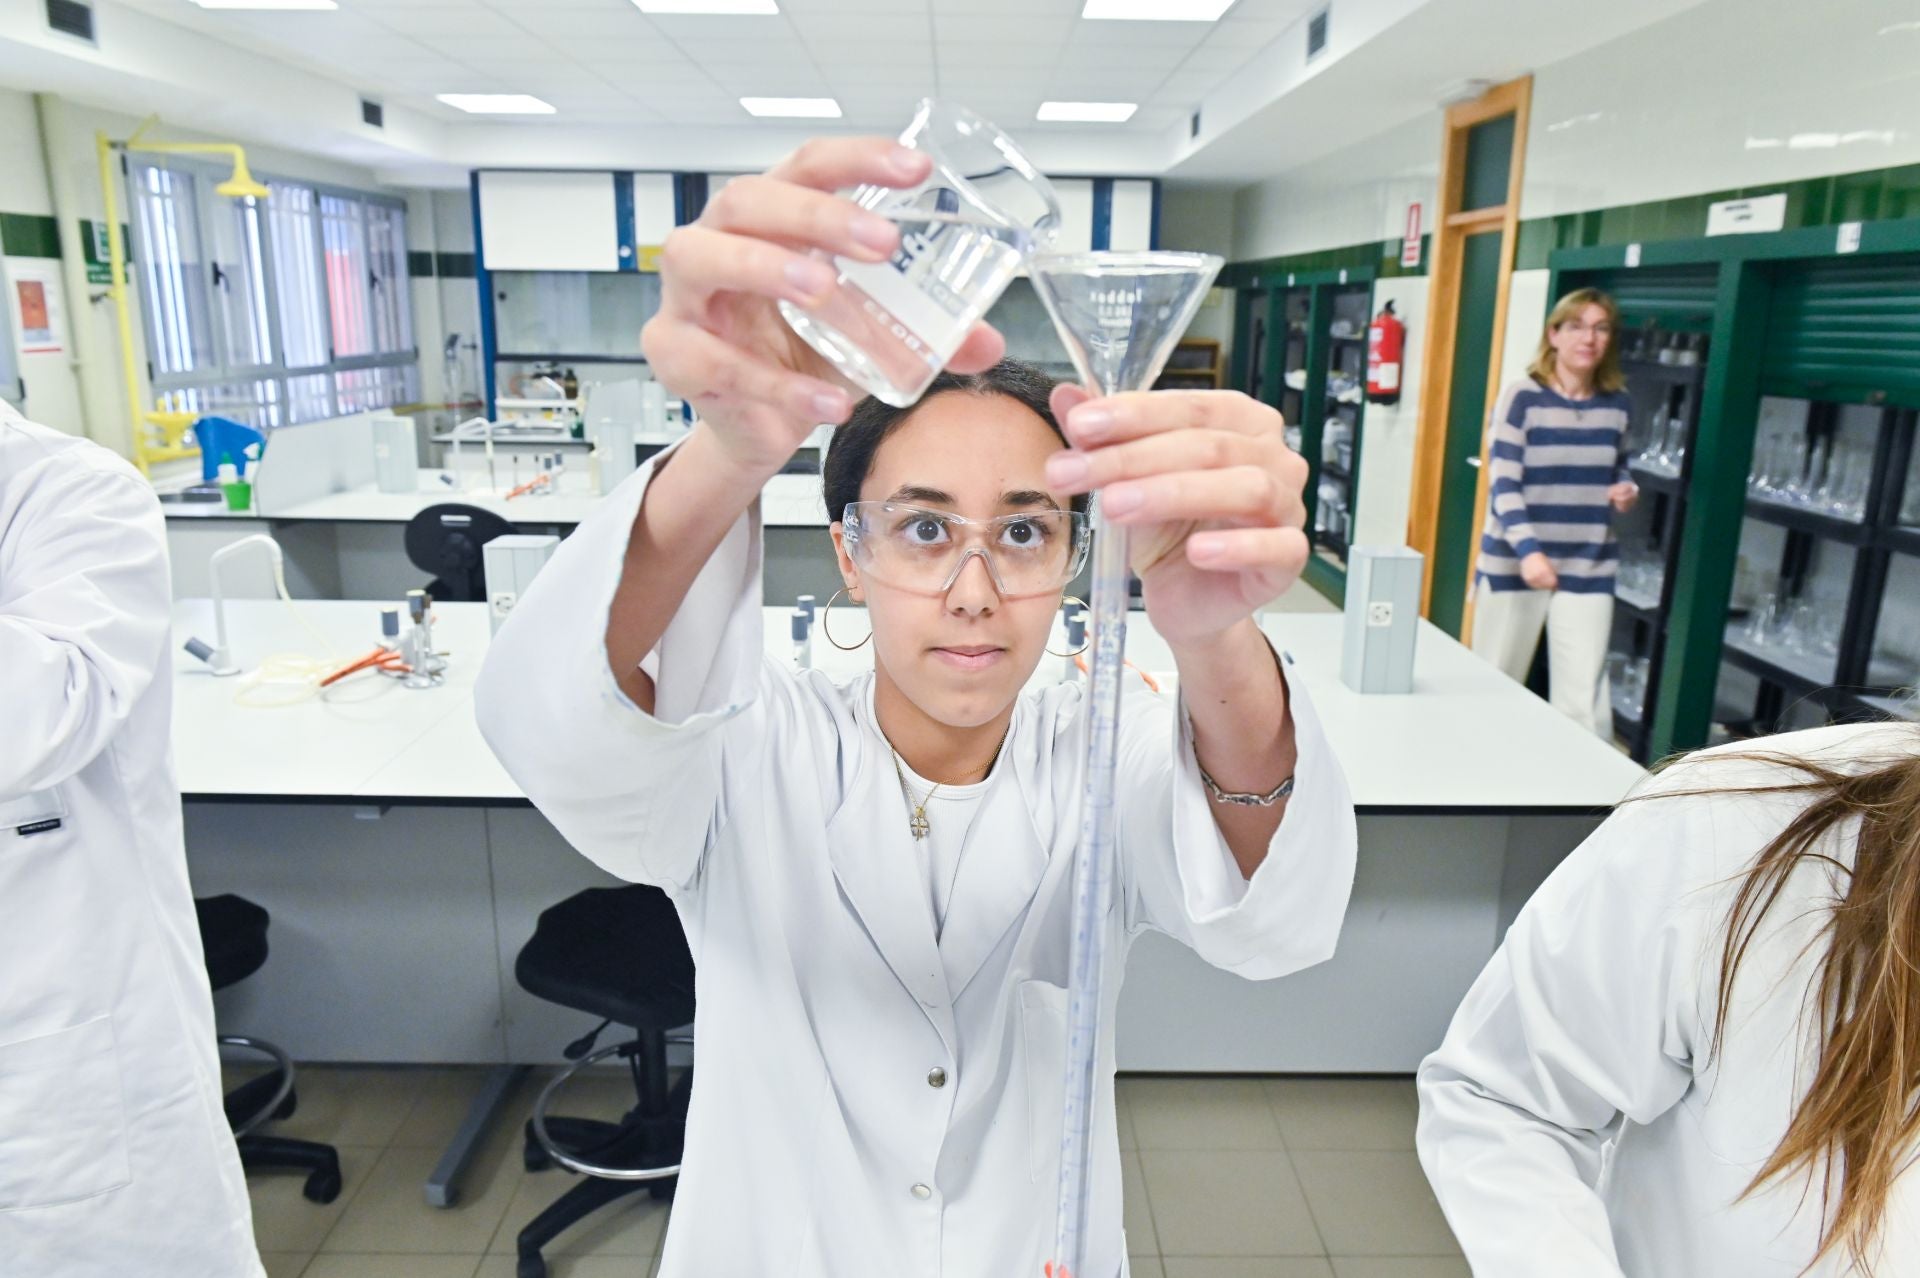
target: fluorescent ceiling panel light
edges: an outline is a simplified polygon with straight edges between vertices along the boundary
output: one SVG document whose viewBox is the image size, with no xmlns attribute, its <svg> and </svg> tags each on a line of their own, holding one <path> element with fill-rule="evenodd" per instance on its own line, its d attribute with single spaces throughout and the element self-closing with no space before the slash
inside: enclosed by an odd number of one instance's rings
<svg viewBox="0 0 1920 1278">
<path fill-rule="evenodd" d="M 1040 105 L 1036 117 L 1038 122 L 1081 122 L 1120 123 L 1132 118 L 1139 104 L 1114 102 L 1077 102 L 1047 101 Z"/>
<path fill-rule="evenodd" d="M 642 13 L 655 14 L 740 15 L 776 15 L 779 11 L 776 0 L 633 0 Z"/>
<path fill-rule="evenodd" d="M 1081 16 L 1086 19 L 1097 20 L 1168 21 L 1207 22 L 1217 21 L 1234 0 L 1087 0 Z"/>
<path fill-rule="evenodd" d="M 299 11 L 336 10 L 338 6 L 337 0 L 193 0 L 199 7 L 209 10 L 264 11 Z"/>
<path fill-rule="evenodd" d="M 842 109 L 835 98 L 823 98 L 741 97 L 738 102 L 751 114 L 757 117 L 788 118 L 842 118 Z"/>
<path fill-rule="evenodd" d="M 510 115 L 525 114 L 554 114 L 556 108 L 535 96 L 523 94 L 475 94 L 453 93 L 435 95 L 438 101 L 469 113 Z"/>
</svg>

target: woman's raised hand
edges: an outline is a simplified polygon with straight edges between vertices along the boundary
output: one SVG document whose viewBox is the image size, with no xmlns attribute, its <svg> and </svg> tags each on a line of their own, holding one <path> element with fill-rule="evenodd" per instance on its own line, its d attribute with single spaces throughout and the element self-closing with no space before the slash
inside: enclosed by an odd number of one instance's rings
<svg viewBox="0 0 1920 1278">
<path fill-rule="evenodd" d="M 883 262 L 899 245 L 899 231 L 891 221 L 832 193 L 863 184 L 910 188 L 926 177 L 929 157 L 881 137 L 810 140 L 766 174 L 738 177 L 714 194 L 698 221 L 669 235 L 661 257 L 662 296 L 659 310 L 642 331 L 642 346 L 657 379 L 693 404 L 728 459 L 744 473 L 772 474 L 781 467 L 817 425 L 843 422 L 858 393 L 784 323 L 775 303 L 782 299 L 807 310 L 827 299 L 837 276 L 831 263 L 810 254 L 816 249 L 864 262 Z M 1005 343 L 990 327 L 980 324 L 949 363 L 958 372 L 982 371 L 1002 358 Z"/>
<path fill-rule="evenodd" d="M 1172 643 L 1220 634 L 1284 591 L 1299 577 L 1310 553 L 1304 527 L 1307 463 L 1286 446 L 1283 420 L 1277 410 L 1235 391 L 1161 391 L 1128 393 L 1095 400 L 1081 387 L 1064 385 L 1054 391 L 1052 405 L 1073 446 L 1048 461 L 1048 485 L 1069 494 L 1100 489 L 1107 519 L 1131 529 L 1130 551 L 1156 631 Z"/>
</svg>

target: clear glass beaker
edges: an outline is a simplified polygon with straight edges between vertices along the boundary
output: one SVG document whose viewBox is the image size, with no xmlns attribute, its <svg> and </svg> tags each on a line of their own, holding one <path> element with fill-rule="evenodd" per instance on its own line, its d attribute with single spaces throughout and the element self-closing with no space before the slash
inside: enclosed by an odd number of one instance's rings
<svg viewBox="0 0 1920 1278">
<path fill-rule="evenodd" d="M 924 98 L 899 142 L 932 157 L 932 171 L 919 186 L 901 189 L 864 184 L 848 194 L 855 204 L 893 220 L 901 228 L 901 246 L 888 262 L 868 263 L 832 256 L 840 276 L 823 303 L 807 310 L 782 300 L 779 308 L 790 327 L 849 380 L 888 404 L 903 408 L 915 402 L 1033 253 L 1050 245 L 1061 225 L 1061 205 L 1050 183 L 999 129 L 964 107 Z"/>
</svg>

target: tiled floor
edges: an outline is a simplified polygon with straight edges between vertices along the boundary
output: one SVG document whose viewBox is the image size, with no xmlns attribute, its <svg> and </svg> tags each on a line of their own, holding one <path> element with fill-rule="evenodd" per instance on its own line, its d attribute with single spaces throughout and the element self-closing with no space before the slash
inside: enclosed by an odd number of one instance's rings
<svg viewBox="0 0 1920 1278">
<path fill-rule="evenodd" d="M 1416 1101 L 1406 1080 L 1186 1078 L 1132 1077 L 1118 1082 L 1126 1222 L 1134 1278 L 1467 1278 L 1468 1273 L 1412 1151 Z M 515 1278 L 514 1241 L 518 1229 L 573 1181 L 562 1172 L 524 1173 L 515 1129 L 503 1124 L 483 1147 L 456 1208 L 427 1207 L 420 1186 L 481 1083 L 479 1070 L 306 1069 L 300 1073 L 300 1111 L 275 1133 L 328 1141 L 340 1148 L 346 1187 L 336 1202 L 322 1208 L 303 1199 L 298 1175 L 250 1175 L 257 1233 L 270 1278 Z M 605 1210 L 550 1249 L 551 1278 L 647 1278 L 656 1265 L 668 1211 L 642 1194 Z M 630 1084 L 609 1074 L 579 1081 L 563 1108 L 568 1112 L 614 1118 L 628 1102 Z M 523 1113 L 537 1084 L 529 1083 L 515 1103 Z"/>
</svg>

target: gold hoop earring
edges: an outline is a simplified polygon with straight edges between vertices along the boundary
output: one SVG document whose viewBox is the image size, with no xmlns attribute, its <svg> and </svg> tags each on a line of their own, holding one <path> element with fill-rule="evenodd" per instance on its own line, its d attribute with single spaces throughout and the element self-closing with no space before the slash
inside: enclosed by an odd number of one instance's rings
<svg viewBox="0 0 1920 1278">
<path fill-rule="evenodd" d="M 1090 637 L 1082 645 L 1082 647 L 1071 652 L 1061 653 L 1048 648 L 1046 652 L 1050 655 L 1065 658 L 1077 656 L 1086 651 L 1091 642 Z M 1062 598 L 1080 604 L 1080 612 L 1090 612 L 1090 604 L 1076 596 L 1067 595 Z"/>
<path fill-rule="evenodd" d="M 842 644 L 835 640 L 830 631 L 828 620 L 834 601 L 848 592 L 843 588 L 834 593 L 821 612 L 819 622 L 821 628 L 829 643 L 843 651 L 854 651 L 864 646 L 872 637 L 871 630 L 867 637 L 855 645 Z"/>
</svg>

